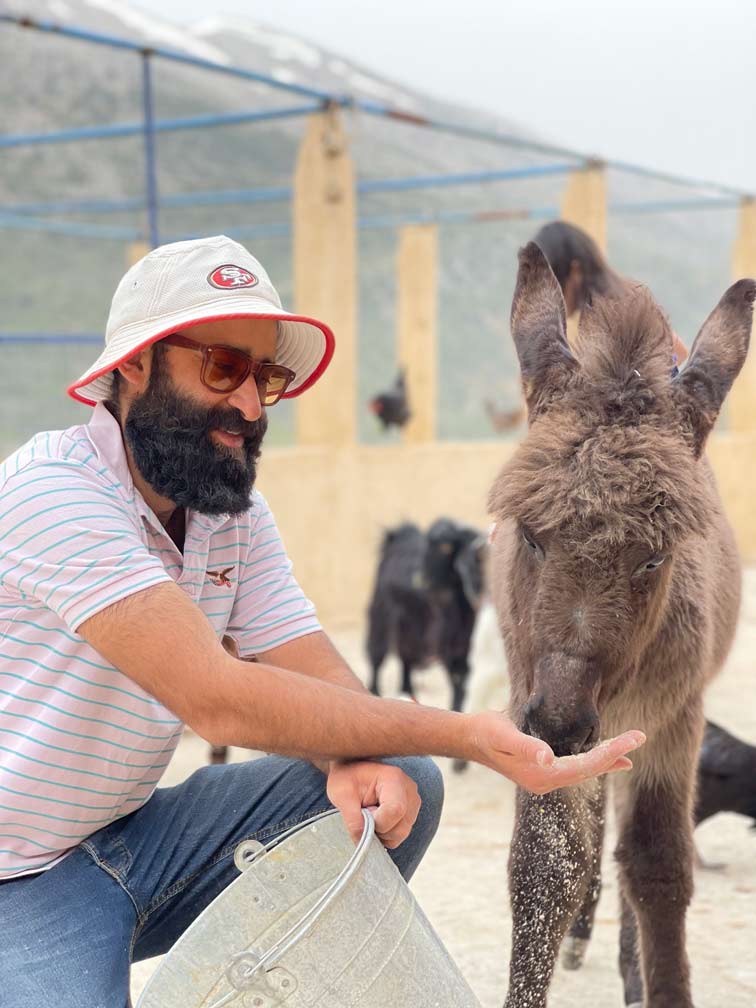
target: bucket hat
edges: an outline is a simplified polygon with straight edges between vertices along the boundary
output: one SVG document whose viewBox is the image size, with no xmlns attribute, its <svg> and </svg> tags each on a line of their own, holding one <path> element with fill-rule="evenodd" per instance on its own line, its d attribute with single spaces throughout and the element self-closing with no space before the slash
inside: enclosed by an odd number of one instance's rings
<svg viewBox="0 0 756 1008">
<path fill-rule="evenodd" d="M 106 328 L 104 350 L 88 370 L 67 389 L 69 396 L 91 405 L 109 398 L 112 388 L 112 372 L 123 362 L 161 338 L 199 323 L 241 318 L 278 319 L 279 329 L 275 362 L 291 369 L 296 376 L 285 393 L 285 399 L 297 396 L 313 385 L 326 369 L 334 353 L 334 338 L 331 329 L 320 321 L 284 310 L 277 292 L 260 262 L 241 245 L 226 236 L 221 235 L 167 244 L 153 249 L 126 272 L 114 293 Z"/>
</svg>

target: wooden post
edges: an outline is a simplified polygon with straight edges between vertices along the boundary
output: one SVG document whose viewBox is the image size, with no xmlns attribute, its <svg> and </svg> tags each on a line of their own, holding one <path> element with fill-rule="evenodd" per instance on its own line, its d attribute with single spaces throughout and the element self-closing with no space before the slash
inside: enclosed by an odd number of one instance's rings
<svg viewBox="0 0 756 1008">
<path fill-rule="evenodd" d="M 727 405 L 730 431 L 756 431 L 756 352 L 753 347 L 756 340 L 756 325 L 752 328 L 750 349 L 746 361 L 727 398 Z M 752 197 L 743 198 L 740 208 L 738 233 L 733 248 L 733 279 L 737 280 L 746 277 L 756 277 L 756 199 Z"/>
<path fill-rule="evenodd" d="M 605 254 L 607 243 L 607 201 L 605 165 L 596 160 L 570 174 L 561 203 L 561 219 L 579 227 L 590 235 Z"/>
<path fill-rule="evenodd" d="M 418 443 L 434 441 L 436 436 L 437 346 L 437 282 L 438 228 L 433 225 L 407 225 L 400 229 L 397 259 L 398 321 L 398 358 L 400 366 L 405 371 L 409 404 L 412 416 L 402 431 L 404 443 Z"/>
<path fill-rule="evenodd" d="M 602 253 L 606 253 L 607 237 L 607 202 L 605 166 L 601 161 L 595 160 L 589 162 L 585 167 L 572 172 L 568 178 L 561 204 L 561 219 L 578 227 L 590 235 L 598 246 Z M 579 313 L 575 312 L 567 321 L 567 336 L 569 344 L 574 345 L 579 323 Z"/>
<path fill-rule="evenodd" d="M 135 264 L 151 251 L 151 245 L 146 241 L 135 241 L 129 243 L 126 250 L 126 255 L 127 269 Z"/>
<path fill-rule="evenodd" d="M 356 392 L 357 380 L 356 341 L 356 231 L 354 171 L 340 115 L 335 107 L 310 116 L 298 157 L 295 175 L 293 208 L 295 309 L 297 313 L 315 317 L 330 325 L 335 334 L 336 346 L 334 357 L 324 376 L 297 400 L 296 430 L 298 443 L 345 445 L 356 442 Z"/>
</svg>

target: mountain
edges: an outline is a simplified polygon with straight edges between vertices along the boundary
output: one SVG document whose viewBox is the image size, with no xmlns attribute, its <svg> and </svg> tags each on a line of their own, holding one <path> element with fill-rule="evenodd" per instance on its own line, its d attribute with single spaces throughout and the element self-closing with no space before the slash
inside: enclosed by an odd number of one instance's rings
<svg viewBox="0 0 756 1008">
<path fill-rule="evenodd" d="M 134 137 L 3 149 L 0 164 L 0 223 L 4 223 L 0 257 L 3 331 L 101 332 L 126 256 L 125 241 L 44 232 L 27 218 L 25 231 L 8 227 L 8 208 L 36 201 L 137 198 L 145 192 L 142 138 Z M 240 18 L 208 18 L 187 29 L 153 18 L 118 0 L 9 0 L 7 11 L 182 51 L 223 64 L 243 66 L 286 82 L 386 103 L 422 115 L 535 139 L 517 120 L 517 94 L 502 95 L 502 118 L 433 98 L 369 71 L 349 58 L 262 23 Z M 457 438 L 491 436 L 482 401 L 492 397 L 504 408 L 518 400 L 518 379 L 506 324 L 514 277 L 514 250 L 537 229 L 532 221 L 441 226 L 439 436 Z M 2 134 L 45 132 L 80 126 L 141 120 L 141 61 L 136 54 L 0 24 Z M 687 343 L 728 283 L 735 211 L 719 211 L 611 217 L 610 257 L 616 269 L 649 283 Z M 160 134 L 157 141 L 159 190 L 162 196 L 197 191 L 290 185 L 303 119 L 283 120 Z M 345 114 L 359 179 L 485 170 L 548 162 L 550 158 L 353 112 Z M 5 365 L 0 372 L 0 448 L 11 446 L 36 429 L 63 425 L 87 414 L 62 394 L 63 386 L 85 368 L 97 352 L 93 346 L 34 347 L 4 346 Z M 375 229 L 360 232 L 360 423 L 364 440 L 379 439 L 375 421 L 363 404 L 394 379 L 395 231 Z M 261 84 L 160 60 L 154 60 L 155 115 L 158 119 L 299 105 L 304 100 Z M 563 177 L 365 196 L 360 198 L 360 215 L 558 206 Z M 161 210 L 161 240 L 288 221 L 289 207 L 281 202 Z M 291 249 L 288 235 L 246 240 L 274 277 L 285 304 L 291 302 Z M 611 172 L 610 200 L 649 200 L 686 195 L 679 187 Z M 145 228 L 143 211 L 58 217 L 113 228 Z M 291 406 L 280 404 L 275 427 L 281 440 L 291 437 Z"/>
</svg>

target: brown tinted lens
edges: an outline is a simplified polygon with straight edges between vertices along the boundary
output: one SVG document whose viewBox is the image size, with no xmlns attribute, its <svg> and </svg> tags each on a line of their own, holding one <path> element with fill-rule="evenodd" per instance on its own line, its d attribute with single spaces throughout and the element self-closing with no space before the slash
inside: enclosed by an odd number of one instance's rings
<svg viewBox="0 0 756 1008">
<path fill-rule="evenodd" d="M 229 392 L 240 386 L 248 375 L 251 368 L 251 360 L 243 354 L 237 354 L 233 351 L 223 348 L 211 348 L 207 355 L 204 377 L 204 381 L 213 389 L 220 392 Z"/>
<path fill-rule="evenodd" d="M 294 376 L 289 370 L 280 366 L 262 364 L 259 369 L 258 376 L 258 386 L 262 403 L 266 406 L 274 405 L 280 398 Z"/>
</svg>

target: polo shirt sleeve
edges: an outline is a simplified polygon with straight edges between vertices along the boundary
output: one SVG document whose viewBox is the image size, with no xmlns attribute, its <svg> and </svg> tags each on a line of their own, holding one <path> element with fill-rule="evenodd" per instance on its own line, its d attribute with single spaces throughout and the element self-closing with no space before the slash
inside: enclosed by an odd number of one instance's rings
<svg viewBox="0 0 756 1008">
<path fill-rule="evenodd" d="M 321 630 L 313 604 L 305 595 L 293 575 L 291 562 L 287 554 L 275 521 L 267 503 L 259 492 L 255 492 L 250 517 L 251 522 L 249 546 L 246 561 L 240 574 L 236 597 L 226 632 L 235 639 L 242 657 L 250 657 L 297 638 Z"/>
<path fill-rule="evenodd" d="M 0 582 L 6 595 L 18 598 L 20 604 L 37 604 L 51 609 L 73 632 L 88 618 L 117 601 L 146 588 L 171 580 L 162 563 L 150 554 L 140 535 L 137 516 L 122 495 L 122 490 L 84 464 L 71 460 L 44 460 L 31 463 L 7 479 L 0 495 Z"/>
</svg>

